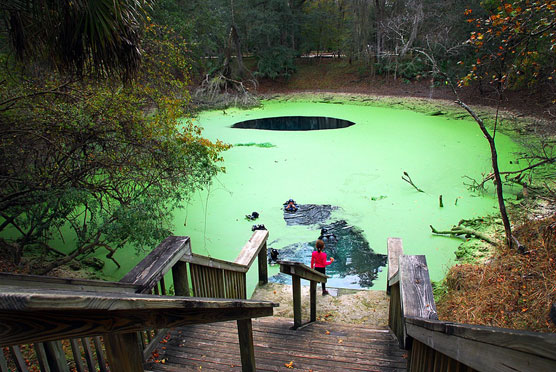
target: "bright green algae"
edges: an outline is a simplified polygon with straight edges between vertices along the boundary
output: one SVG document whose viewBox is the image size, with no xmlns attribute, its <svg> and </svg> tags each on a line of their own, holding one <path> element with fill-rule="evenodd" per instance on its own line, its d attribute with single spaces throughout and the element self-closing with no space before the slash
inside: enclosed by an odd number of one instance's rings
<svg viewBox="0 0 556 372">
<path fill-rule="evenodd" d="M 194 252 L 233 261 L 250 236 L 252 224 L 264 224 L 270 232 L 269 246 L 279 249 L 294 243 L 314 241 L 319 235 L 318 226 L 287 226 L 283 218 L 282 204 L 291 197 L 301 204 L 329 204 L 340 207 L 332 216 L 333 220 L 342 219 L 363 230 L 366 238 L 375 252 L 385 254 L 387 237 L 399 237 L 403 239 L 405 254 L 426 254 L 432 280 L 440 280 L 455 259 L 454 252 L 461 240 L 431 235 L 429 225 L 446 229 L 460 220 L 496 213 L 496 200 L 491 196 L 479 196 L 470 192 L 463 183 L 463 175 L 479 178 L 490 169 L 490 153 L 487 142 L 475 122 L 428 115 L 405 110 L 350 104 L 266 101 L 261 108 L 248 110 L 232 109 L 202 112 L 197 119 L 207 138 L 234 144 L 265 144 L 265 146 L 236 146 L 224 153 L 226 173 L 218 175 L 209 189 L 196 193 L 185 208 L 175 212 L 175 235 L 190 235 Z M 230 128 L 235 123 L 244 120 L 276 116 L 328 116 L 352 121 L 357 124 L 348 128 L 316 131 L 274 131 Z M 496 134 L 500 167 L 507 169 L 517 147 L 507 136 Z M 116 272 L 113 264 L 107 263 L 105 271 L 106 276 L 118 278 L 140 259 L 130 257 L 130 253 L 118 252 L 118 258 L 123 267 Z M 382 270 L 372 289 L 384 289 L 386 282 L 386 270 Z M 426 192 L 421 194 L 400 178 L 407 171 L 417 186 Z M 253 290 L 256 280 L 256 267 L 249 276 L 248 293 Z M 245 220 L 244 216 L 254 211 L 260 212 L 260 218 L 254 222 Z M 438 197 L 443 194 L 444 208 L 439 208 Z M 279 269 L 275 266 L 270 268 L 269 275 L 275 274 Z"/>
</svg>

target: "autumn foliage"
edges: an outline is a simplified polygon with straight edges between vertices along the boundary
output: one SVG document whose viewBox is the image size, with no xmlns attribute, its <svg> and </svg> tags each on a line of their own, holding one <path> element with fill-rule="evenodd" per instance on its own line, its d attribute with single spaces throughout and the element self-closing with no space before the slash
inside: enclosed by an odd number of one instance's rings
<svg viewBox="0 0 556 372">
<path fill-rule="evenodd" d="M 476 16 L 471 8 L 466 10 L 467 22 L 475 26 L 467 42 L 474 48 L 475 59 L 470 65 L 470 72 L 460 81 L 464 85 L 473 80 L 486 81 L 493 84 L 500 90 L 507 88 L 516 89 L 525 88 L 538 90 L 542 88 L 553 95 L 556 90 L 555 82 L 556 74 L 556 1 L 538 1 L 524 0 L 510 1 L 490 0 L 482 3 L 487 13 Z"/>
</svg>

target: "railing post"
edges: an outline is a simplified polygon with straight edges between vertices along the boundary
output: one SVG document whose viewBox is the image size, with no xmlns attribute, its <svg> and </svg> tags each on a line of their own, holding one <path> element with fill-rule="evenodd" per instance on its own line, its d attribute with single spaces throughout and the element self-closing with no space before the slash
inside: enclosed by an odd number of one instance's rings
<svg viewBox="0 0 556 372">
<path fill-rule="evenodd" d="M 69 372 L 68 364 L 60 341 L 50 341 L 44 343 L 45 351 L 47 358 L 48 363 L 51 372 Z"/>
<path fill-rule="evenodd" d="M 301 298 L 301 278 L 296 275 L 292 275 L 292 279 L 293 301 L 294 325 L 291 329 L 296 329 L 302 325 L 302 321 Z"/>
<path fill-rule="evenodd" d="M 190 296 L 188 278 L 187 263 L 182 261 L 178 261 L 172 268 L 172 273 L 174 286 L 175 296 Z"/>
<path fill-rule="evenodd" d="M 312 322 L 316 321 L 316 309 L 317 305 L 316 300 L 316 294 L 317 282 L 312 280 L 310 282 L 310 321 Z"/>
<path fill-rule="evenodd" d="M 9 348 L 9 349 L 12 355 L 13 361 L 18 372 L 28 372 L 27 366 L 24 358 L 21 352 L 20 346 L 14 345 L 10 347 Z M 3 350 L 0 350 L 0 354 L 1 352 L 3 355 Z M 6 372 L 10 371 L 6 367 Z"/>
<path fill-rule="evenodd" d="M 111 371 L 126 372 L 144 372 L 142 350 L 139 338 L 136 331 L 131 333 L 111 334 L 107 334 L 103 336 L 109 364 Z"/>
<path fill-rule="evenodd" d="M 387 243 L 388 265 L 387 280 L 388 281 L 398 272 L 399 266 L 399 258 L 403 253 L 403 246 L 402 239 L 398 238 L 388 238 Z M 387 293 L 390 294 L 390 284 L 387 282 Z"/>
<path fill-rule="evenodd" d="M 259 252 L 258 257 L 259 282 L 259 285 L 263 285 L 268 283 L 268 279 L 267 258 L 267 245 L 266 240 Z"/>
<path fill-rule="evenodd" d="M 239 341 L 240 352 L 243 372 L 255 372 L 256 368 L 254 350 L 253 336 L 252 329 L 252 319 L 243 319 L 241 320 L 237 320 L 237 324 Z"/>
<path fill-rule="evenodd" d="M 0 371 L 8 371 L 7 361 L 6 360 L 4 355 L 3 350 L 0 350 Z"/>
<path fill-rule="evenodd" d="M 37 360 L 39 364 L 40 371 L 49 372 L 51 372 L 50 367 L 48 364 L 48 360 L 45 349 L 43 343 L 34 343 L 34 346 L 37 357 Z M 80 362 L 80 359 L 78 359 L 75 355 L 75 351 L 74 353 L 74 358 L 76 365 Z M 1 368 L 0 366 L 0 371 L 5 371 Z M 3 356 L 3 353 L 0 353 L 1 355 L 0 356 Z M 5 372 L 6 371 L 8 371 L 6 366 Z M 72 344 L 72 351 L 74 349 Z M 79 358 L 80 358 L 80 354 L 79 353 Z"/>
<path fill-rule="evenodd" d="M 74 338 L 73 337 L 70 341 L 73 356 L 76 370 L 80 372 L 85 370 L 81 359 L 81 352 L 78 343 L 78 339 Z"/>
</svg>

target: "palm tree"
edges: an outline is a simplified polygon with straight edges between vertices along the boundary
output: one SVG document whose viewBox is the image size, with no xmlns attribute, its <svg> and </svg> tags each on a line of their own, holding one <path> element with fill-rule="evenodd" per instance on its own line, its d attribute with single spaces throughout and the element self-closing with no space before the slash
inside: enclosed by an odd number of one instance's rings
<svg viewBox="0 0 556 372">
<path fill-rule="evenodd" d="M 137 68 L 141 57 L 140 46 L 140 39 L 146 17 L 146 10 L 150 8 L 151 0 L 0 0 L 0 11 L 4 28 L 7 33 L 12 48 L 19 60 L 36 60 L 47 62 L 61 71 L 78 74 L 91 73 L 106 75 L 116 73 L 127 79 Z"/>
</svg>

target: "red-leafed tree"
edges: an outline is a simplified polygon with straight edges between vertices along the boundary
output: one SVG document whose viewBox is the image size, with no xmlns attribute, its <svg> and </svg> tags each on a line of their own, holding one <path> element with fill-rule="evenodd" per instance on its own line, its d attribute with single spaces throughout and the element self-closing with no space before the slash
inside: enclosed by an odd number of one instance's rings
<svg viewBox="0 0 556 372">
<path fill-rule="evenodd" d="M 489 0 L 482 3 L 487 15 L 475 18 L 471 9 L 466 10 L 467 21 L 475 26 L 467 42 L 474 48 L 476 59 L 470 64 L 468 74 L 460 80 L 459 85 L 466 85 L 474 81 L 488 84 L 497 93 L 499 101 L 507 90 L 524 88 L 533 89 L 550 95 L 553 104 L 547 108 L 548 114 L 553 115 L 550 110 L 556 102 L 555 98 L 556 88 L 555 82 L 556 72 L 556 1 L 506 0 Z M 500 211 L 504 226 L 507 244 L 512 247 L 513 239 L 503 197 L 502 181 L 498 165 L 495 143 L 496 121 L 492 132 L 487 129 L 483 120 L 467 105 L 458 98 L 456 102 L 469 112 L 478 124 L 490 145 L 493 171 L 492 176 L 495 182 Z"/>
</svg>

